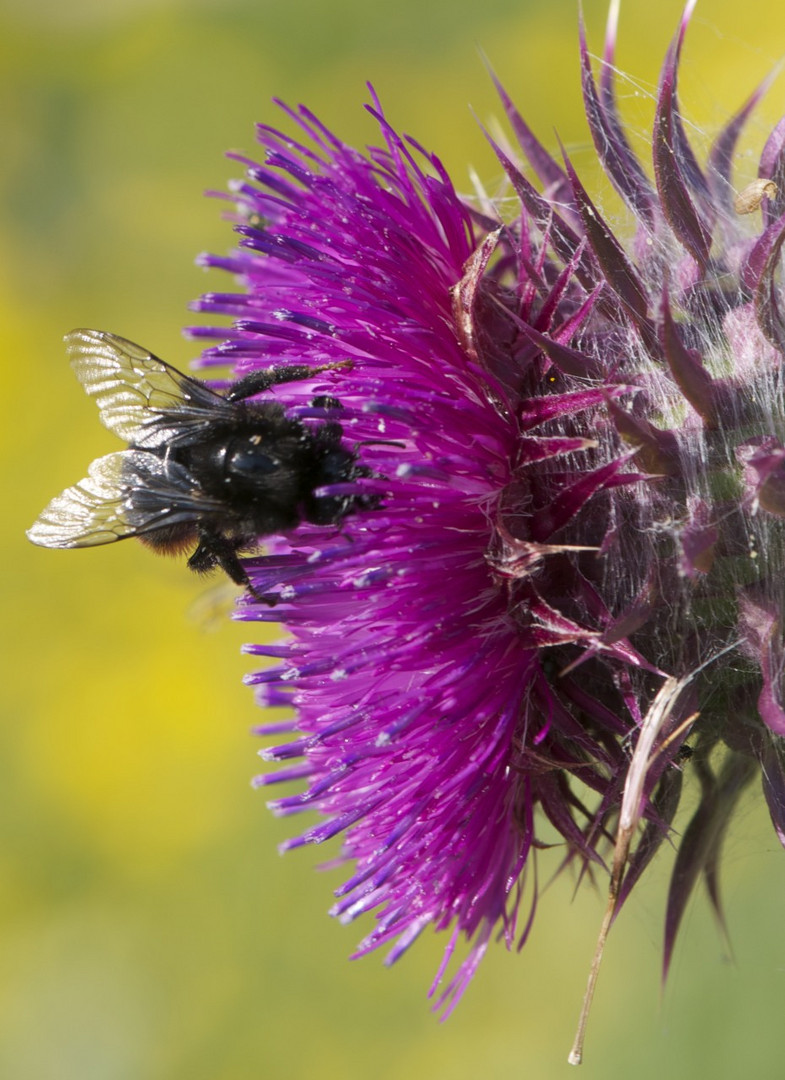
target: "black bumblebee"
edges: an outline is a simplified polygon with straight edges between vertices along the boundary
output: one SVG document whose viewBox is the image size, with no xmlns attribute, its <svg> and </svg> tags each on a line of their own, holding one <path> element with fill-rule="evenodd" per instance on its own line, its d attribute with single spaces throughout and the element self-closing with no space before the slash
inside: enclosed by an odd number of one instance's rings
<svg viewBox="0 0 785 1080">
<path fill-rule="evenodd" d="M 356 455 L 342 446 L 342 426 L 329 418 L 311 426 L 292 416 L 278 402 L 249 400 L 277 384 L 310 378 L 324 371 L 350 366 L 348 361 L 316 367 L 297 365 L 257 372 L 237 381 L 224 395 L 176 370 L 139 346 L 107 332 L 77 329 L 64 337 L 71 363 L 86 392 L 96 400 L 103 424 L 129 444 L 128 449 L 94 460 L 85 479 L 53 499 L 26 535 L 34 544 L 53 548 L 87 547 L 136 536 L 160 552 L 178 552 L 196 544 L 187 565 L 199 573 L 220 566 L 236 584 L 250 585 L 237 553 L 258 549 L 260 538 L 295 527 L 303 521 L 323 525 L 336 524 L 353 509 L 372 507 L 373 499 L 359 495 L 317 494 L 320 488 L 369 475 L 368 470 L 356 463 Z M 327 410 L 340 406 L 334 398 L 320 397 L 310 402 L 314 408 Z"/>
</svg>

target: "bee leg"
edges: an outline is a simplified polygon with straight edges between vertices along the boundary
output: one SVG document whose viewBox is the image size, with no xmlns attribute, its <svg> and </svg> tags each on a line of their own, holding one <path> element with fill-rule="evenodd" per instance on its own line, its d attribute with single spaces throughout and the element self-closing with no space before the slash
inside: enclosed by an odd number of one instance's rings
<svg viewBox="0 0 785 1080">
<path fill-rule="evenodd" d="M 207 573 L 219 565 L 235 584 L 248 586 L 248 577 L 237 555 L 237 550 L 233 542 L 215 533 L 200 528 L 198 546 L 189 559 L 188 564 L 189 568 L 199 573 Z"/>
<path fill-rule="evenodd" d="M 314 431 L 314 437 L 319 444 L 326 448 L 338 447 L 343 437 L 343 426 L 336 420 L 329 419 L 320 424 Z M 328 396 L 319 396 L 312 399 L 310 403 L 311 407 L 326 410 L 336 410 L 341 409 L 341 404 L 336 398 Z"/>
<path fill-rule="evenodd" d="M 200 529 L 198 546 L 188 561 L 189 568 L 200 573 L 205 573 L 219 566 L 234 583 L 247 589 L 254 598 L 270 606 L 276 606 L 277 599 L 269 595 L 260 594 L 253 586 L 237 554 L 237 547 L 234 542 L 214 533 Z"/>
<path fill-rule="evenodd" d="M 347 360 L 314 367 L 300 364 L 268 369 L 263 371 L 254 372 L 238 380 L 224 395 L 226 400 L 232 402 L 243 400 L 258 395 L 273 386 L 291 382 L 305 380 L 323 372 L 345 368 L 353 366 L 351 361 Z"/>
<path fill-rule="evenodd" d="M 341 408 L 341 403 L 337 398 L 327 395 L 319 395 L 311 400 L 310 404 L 312 408 L 333 409 L 337 409 Z"/>
</svg>

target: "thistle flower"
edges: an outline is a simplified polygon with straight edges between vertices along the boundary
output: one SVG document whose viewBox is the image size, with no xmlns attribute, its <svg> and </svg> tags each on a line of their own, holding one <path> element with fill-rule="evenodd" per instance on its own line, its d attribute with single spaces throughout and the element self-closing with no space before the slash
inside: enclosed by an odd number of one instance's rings
<svg viewBox="0 0 785 1080">
<path fill-rule="evenodd" d="M 758 181 L 735 201 L 730 174 L 737 137 L 762 90 L 757 91 L 719 134 L 704 165 L 690 147 L 677 98 L 677 70 L 691 2 L 664 61 L 655 109 L 652 177 L 635 155 L 616 109 L 614 80 L 615 8 L 597 82 L 581 26 L 583 103 L 599 160 L 637 222 L 631 240 L 614 233 L 569 162 L 546 153 L 499 85 L 504 110 L 536 184 L 510 149 L 489 140 L 519 202 L 511 216 L 460 198 L 437 157 L 392 129 L 375 97 L 371 106 L 384 145 L 359 154 L 304 109 L 284 110 L 304 141 L 261 125 L 264 165 L 238 157 L 248 174 L 233 190 L 240 250 L 201 261 L 237 275 L 243 291 L 205 295 L 195 310 L 234 318 L 232 328 L 195 328 L 191 334 L 220 341 L 204 349 L 204 366 L 232 364 L 238 377 L 273 365 L 339 363 L 322 388 L 335 397 L 347 446 L 362 464 L 355 479 L 326 487 L 325 494 L 365 496 L 338 528 L 303 524 L 244 563 L 254 589 L 238 610 L 242 620 L 283 623 L 289 634 L 279 645 L 249 645 L 250 654 L 276 660 L 249 678 L 263 706 L 293 705 L 295 719 L 259 727 L 260 734 L 289 736 L 262 754 L 283 767 L 257 779 L 260 786 L 299 780 L 301 789 L 270 804 L 281 816 L 317 809 L 320 819 L 284 846 L 292 848 L 342 835 L 342 858 L 351 868 L 332 912 L 347 922 L 372 911 L 376 919 L 357 954 L 388 944 L 393 962 L 427 926 L 452 930 L 447 959 L 462 936 L 469 950 L 436 1002 L 451 1010 L 496 933 L 511 946 L 526 941 L 537 901 L 537 850 L 554 831 L 564 840 L 563 866 L 612 875 L 609 923 L 666 837 L 677 846 L 665 921 L 665 971 L 688 897 L 701 876 L 721 917 L 717 869 L 723 840 L 741 791 L 759 776 L 778 837 L 785 844 L 785 651 L 781 621 L 785 583 L 785 410 L 782 379 L 785 325 L 775 280 L 785 229 L 785 120 L 763 148 Z M 292 383 L 275 390 L 290 412 L 308 422 L 324 415 L 311 385 Z M 680 836 L 671 832 L 684 778 L 694 771 L 700 788 L 698 807 Z"/>
</svg>

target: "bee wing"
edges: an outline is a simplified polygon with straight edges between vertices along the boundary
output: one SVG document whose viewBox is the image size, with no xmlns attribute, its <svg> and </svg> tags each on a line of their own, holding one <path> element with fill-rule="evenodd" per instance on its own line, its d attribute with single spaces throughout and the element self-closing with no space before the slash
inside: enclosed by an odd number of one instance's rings
<svg viewBox="0 0 785 1080">
<path fill-rule="evenodd" d="M 150 532 L 163 527 L 203 519 L 212 512 L 221 513 L 221 504 L 204 495 L 187 469 L 175 462 L 141 450 L 127 450 L 110 454 L 96 460 L 89 467 L 88 476 L 53 499 L 26 534 L 36 545 L 52 548 L 75 548 L 101 545 Z"/>
<path fill-rule="evenodd" d="M 203 383 L 180 372 L 141 347 L 123 338 L 103 331 L 76 329 L 65 336 L 66 347 L 72 367 L 88 395 L 95 399 L 103 424 L 127 442 L 141 447 L 156 447 L 190 440 L 195 430 L 232 411 L 232 405 Z"/>
</svg>

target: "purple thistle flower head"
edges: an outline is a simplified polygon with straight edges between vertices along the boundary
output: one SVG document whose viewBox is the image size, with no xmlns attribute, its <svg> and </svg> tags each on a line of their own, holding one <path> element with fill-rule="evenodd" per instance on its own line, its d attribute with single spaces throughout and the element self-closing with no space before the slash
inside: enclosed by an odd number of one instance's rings
<svg viewBox="0 0 785 1080">
<path fill-rule="evenodd" d="M 345 922 L 371 912 L 375 920 L 358 953 L 387 944 L 393 962 L 429 924 L 466 940 L 470 950 L 436 1000 L 448 1012 L 467 985 L 493 935 L 521 945 L 529 932 L 537 899 L 536 851 L 555 830 L 564 842 L 563 864 L 611 874 L 612 918 L 666 837 L 678 845 L 665 921 L 665 970 L 687 899 L 701 876 L 720 915 L 717 875 L 723 839 L 740 792 L 759 774 L 778 837 L 785 844 L 785 710 L 782 614 L 785 585 L 785 322 L 777 276 L 785 229 L 785 120 L 774 130 L 762 153 L 758 180 L 735 199 L 731 176 L 735 142 L 760 93 L 756 92 L 718 136 L 705 163 L 699 163 L 688 141 L 676 93 L 679 57 L 691 4 L 664 62 L 656 103 L 651 170 L 634 155 L 616 108 L 613 74 L 614 16 L 597 82 L 582 29 L 580 51 L 585 110 L 599 159 L 638 223 L 635 236 L 619 237 L 588 194 L 565 153 L 559 161 L 539 144 L 500 86 L 501 100 L 534 182 L 513 152 L 490 140 L 520 204 L 510 218 L 459 196 L 437 157 L 392 128 L 374 97 L 381 146 L 359 154 L 304 109 L 284 110 L 300 136 L 259 127 L 264 163 L 237 158 L 248 171 L 232 192 L 241 247 L 232 256 L 201 261 L 236 275 L 241 291 L 205 295 L 195 310 L 233 319 L 232 327 L 195 328 L 192 335 L 219 340 L 202 353 L 205 367 L 231 364 L 237 377 L 280 365 L 332 366 L 315 379 L 276 387 L 276 398 L 307 425 L 337 415 L 358 468 L 320 493 L 354 501 L 340 525 L 302 524 L 244 563 L 254 589 L 239 607 L 241 619 L 285 624 L 284 642 L 247 648 L 276 662 L 250 677 L 261 705 L 292 705 L 294 720 L 260 727 L 260 734 L 288 736 L 262 754 L 283 767 L 259 778 L 260 786 L 298 780 L 300 789 L 271 803 L 281 816 L 316 808 L 320 820 L 285 846 L 319 843 L 340 834 L 349 871 L 332 911 Z M 679 838 L 670 832 L 686 774 L 699 777 L 699 805 Z"/>
</svg>

